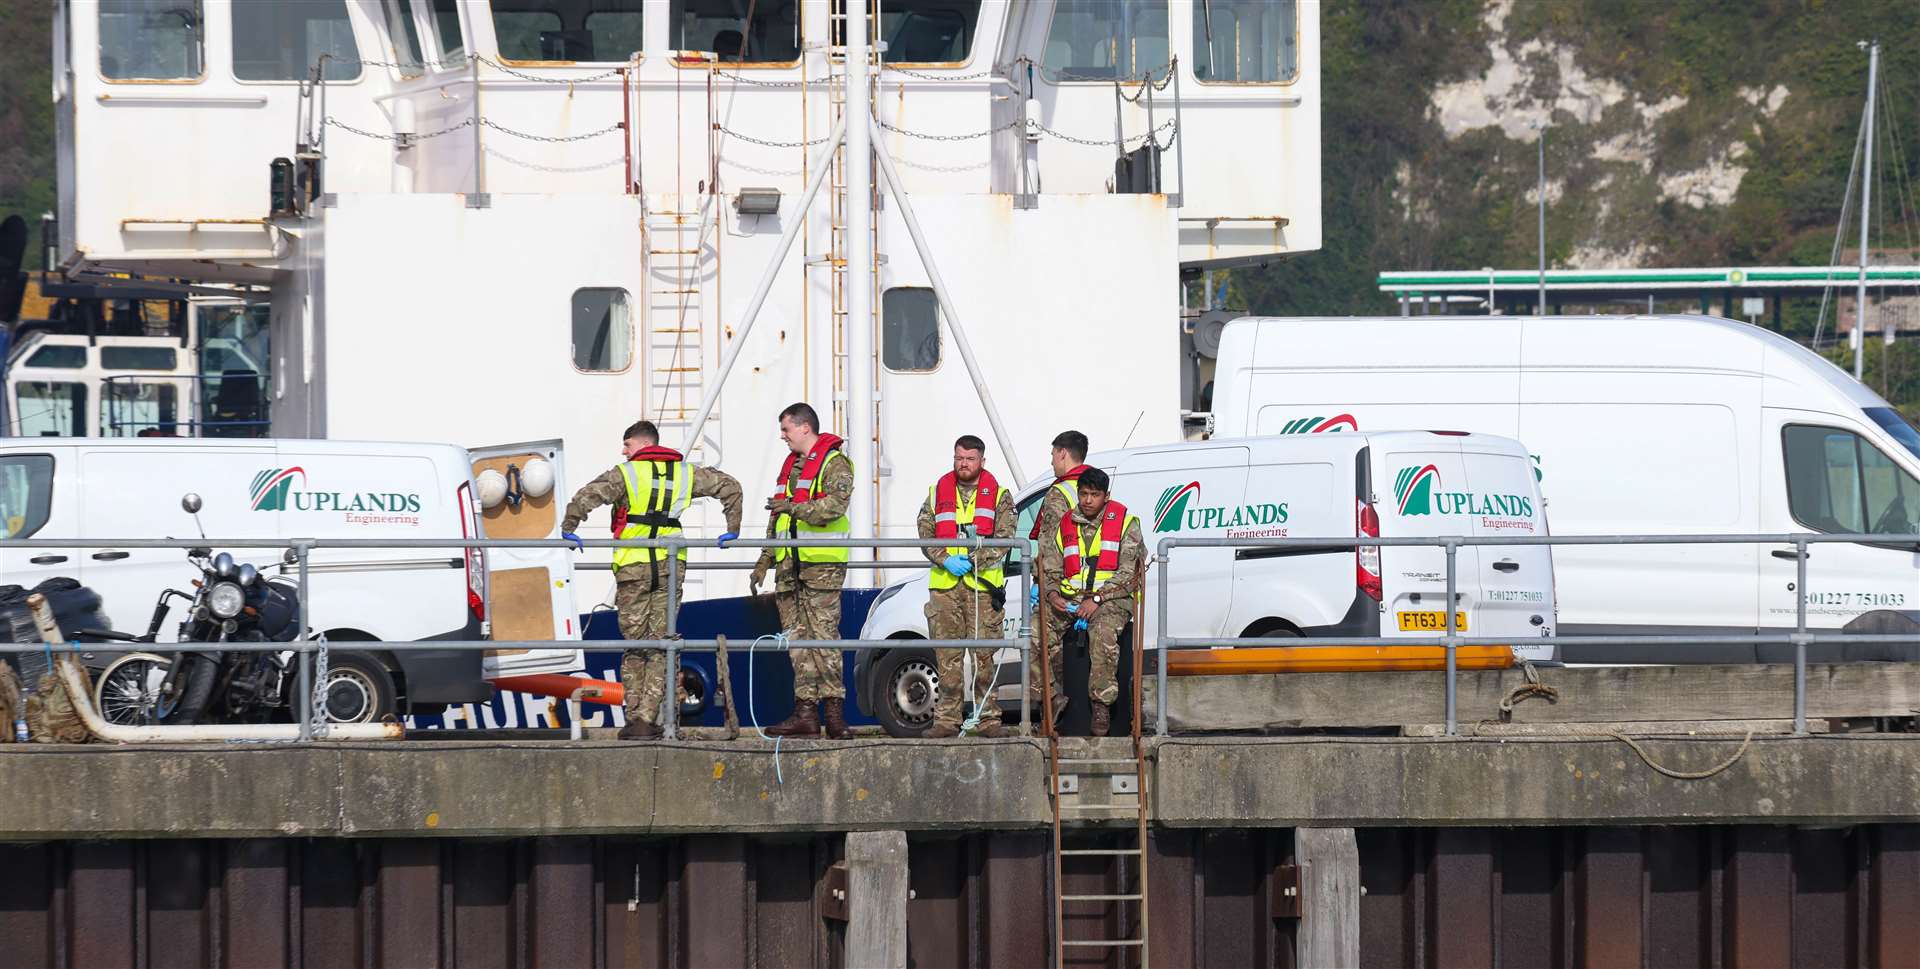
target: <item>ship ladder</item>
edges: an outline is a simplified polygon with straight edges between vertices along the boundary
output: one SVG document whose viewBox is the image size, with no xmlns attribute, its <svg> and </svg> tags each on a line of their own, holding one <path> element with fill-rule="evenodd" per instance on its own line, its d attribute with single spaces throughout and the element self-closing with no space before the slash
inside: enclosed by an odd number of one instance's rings
<svg viewBox="0 0 1920 969">
<path fill-rule="evenodd" d="M 1142 634 L 1145 627 L 1142 602 L 1136 599 L 1133 625 L 1130 736 L 1113 740 L 1061 739 L 1051 716 L 1053 705 L 1045 620 L 1038 620 L 1043 703 L 1049 749 L 1049 790 L 1052 807 L 1052 935 L 1055 967 L 1098 965 L 1149 969 L 1148 843 L 1149 775 L 1141 730 Z"/>
</svg>

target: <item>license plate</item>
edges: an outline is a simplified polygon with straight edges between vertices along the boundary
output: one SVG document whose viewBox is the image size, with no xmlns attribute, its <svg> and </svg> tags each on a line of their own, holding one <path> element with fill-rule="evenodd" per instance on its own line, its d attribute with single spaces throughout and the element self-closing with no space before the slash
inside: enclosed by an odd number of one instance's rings
<svg viewBox="0 0 1920 969">
<path fill-rule="evenodd" d="M 1400 631 L 1435 631 L 1444 632 L 1446 627 L 1446 619 L 1444 611 L 1401 611 L 1397 613 Z M 1455 632 L 1465 632 L 1468 627 L 1466 612 L 1455 613 Z"/>
</svg>

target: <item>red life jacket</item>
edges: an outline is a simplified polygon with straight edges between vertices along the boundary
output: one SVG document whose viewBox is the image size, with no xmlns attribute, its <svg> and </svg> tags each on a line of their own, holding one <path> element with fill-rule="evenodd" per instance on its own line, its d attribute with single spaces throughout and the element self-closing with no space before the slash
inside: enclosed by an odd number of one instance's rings
<svg viewBox="0 0 1920 969">
<path fill-rule="evenodd" d="M 1101 547 L 1095 566 L 1095 573 L 1112 573 L 1118 570 L 1120 548 L 1123 541 L 1128 512 L 1124 504 L 1109 500 L 1101 514 Z M 1063 553 L 1063 580 L 1070 581 L 1078 578 L 1083 568 L 1079 527 L 1071 513 L 1062 517 L 1059 528 L 1059 538 Z"/>
<path fill-rule="evenodd" d="M 956 515 L 959 504 L 957 475 L 951 471 L 938 480 L 934 490 L 935 538 L 954 539 L 960 534 Z M 997 481 L 991 473 L 982 468 L 976 481 L 976 487 L 974 527 L 976 535 L 990 538 L 994 534 L 998 496 Z"/>
<path fill-rule="evenodd" d="M 1083 464 L 1076 466 L 1063 475 L 1056 478 L 1050 488 L 1056 487 L 1061 483 L 1067 481 L 1077 481 L 1089 467 Z M 1037 516 L 1029 535 L 1030 540 L 1037 541 L 1040 537 L 1040 523 Z M 1067 515 L 1062 517 L 1070 517 L 1073 510 L 1070 506 Z"/>
<path fill-rule="evenodd" d="M 773 498 L 788 498 L 797 504 L 812 500 L 819 475 L 829 454 L 841 448 L 844 439 L 832 434 L 820 434 L 813 448 L 804 456 L 799 486 L 789 495 L 786 487 L 796 464 L 803 456 L 789 452 L 779 473 Z"/>
<path fill-rule="evenodd" d="M 676 450 L 657 445 L 650 445 L 634 452 L 628 456 L 628 461 L 653 462 L 678 462 L 684 460 L 684 456 Z M 623 503 L 615 503 L 612 514 L 612 535 L 616 538 L 622 537 L 628 521 L 628 510 Z"/>
</svg>

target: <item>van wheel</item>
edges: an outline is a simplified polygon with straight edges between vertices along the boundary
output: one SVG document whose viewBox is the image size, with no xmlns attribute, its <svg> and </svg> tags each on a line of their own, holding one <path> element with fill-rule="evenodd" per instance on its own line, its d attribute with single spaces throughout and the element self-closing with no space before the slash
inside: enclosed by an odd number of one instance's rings
<svg viewBox="0 0 1920 969">
<path fill-rule="evenodd" d="M 1303 635 L 1300 630 L 1284 620 L 1273 618 L 1258 620 L 1246 628 L 1240 638 L 1299 638 Z"/>
<path fill-rule="evenodd" d="M 919 737 L 932 722 L 939 681 L 934 655 L 930 649 L 891 649 L 880 659 L 873 681 L 877 686 L 873 715 L 889 736 L 899 738 Z"/>
<path fill-rule="evenodd" d="M 397 709 L 397 691 L 391 674 L 373 658 L 360 653 L 333 653 L 329 658 L 324 696 L 327 721 L 335 723 L 375 723 L 394 715 Z"/>
</svg>

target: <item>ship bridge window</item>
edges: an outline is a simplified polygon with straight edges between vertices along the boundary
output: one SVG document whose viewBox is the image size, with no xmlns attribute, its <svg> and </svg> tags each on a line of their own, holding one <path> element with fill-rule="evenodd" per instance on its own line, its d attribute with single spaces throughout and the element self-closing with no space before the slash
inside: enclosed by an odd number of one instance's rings
<svg viewBox="0 0 1920 969">
<path fill-rule="evenodd" d="M 574 293 L 572 299 L 572 354 L 575 367 L 584 372 L 620 372 L 627 369 L 631 361 L 632 332 L 629 307 L 629 294 L 622 288 L 583 288 Z"/>
<path fill-rule="evenodd" d="M 882 35 L 888 45 L 882 57 L 886 63 L 950 63 L 963 62 L 969 59 L 980 11 L 980 0 L 892 0 L 881 5 Z"/>
<path fill-rule="evenodd" d="M 349 81 L 360 76 L 359 54 L 348 18 L 345 0 L 282 0 L 272 3 L 239 3 L 232 5 L 233 68 L 236 79 L 252 81 L 283 81 L 307 79 L 323 55 L 330 55 L 324 68 L 327 81 Z"/>
<path fill-rule="evenodd" d="M 21 381 L 16 384 L 13 415 L 15 436 L 77 437 L 86 435 L 87 389 L 85 384 L 63 382 Z"/>
<path fill-rule="evenodd" d="M 940 362 L 939 315 L 937 297 L 932 289 L 921 287 L 897 287 L 885 291 L 882 298 L 882 357 L 884 366 L 892 371 L 925 372 L 937 370 Z"/>
<path fill-rule="evenodd" d="M 177 367 L 177 351 L 170 347 L 104 346 L 100 348 L 102 370 L 149 370 L 170 371 Z"/>
<path fill-rule="evenodd" d="M 1042 65 L 1058 79 L 1092 81 L 1140 77 L 1150 72 L 1162 76 L 1171 58 L 1168 36 L 1168 5 L 1166 0 L 1056 0 Z"/>
<path fill-rule="evenodd" d="M 643 0 L 504 0 L 493 8 L 493 19 L 501 58 L 506 60 L 528 62 L 627 62 L 642 46 Z"/>
<path fill-rule="evenodd" d="M 795 0 L 671 0 L 669 5 L 670 49 L 683 53 L 712 53 L 720 62 L 754 64 L 789 64 L 798 60 L 801 46 L 801 25 L 799 5 Z"/>
<path fill-rule="evenodd" d="M 164 81 L 197 80 L 204 74 L 204 23 L 200 0 L 99 0 L 99 70 L 102 77 L 116 81 Z"/>
<path fill-rule="evenodd" d="M 111 378 L 103 383 L 100 405 L 100 435 L 104 437 L 131 437 L 178 436 L 181 430 L 178 411 L 179 389 L 171 384 L 116 380 Z"/>
<path fill-rule="evenodd" d="M 24 367 L 71 369 L 85 367 L 87 362 L 87 348 L 80 346 L 49 345 L 36 351 L 24 361 Z"/>
<path fill-rule="evenodd" d="M 1211 0 L 1193 5 L 1193 38 L 1192 69 L 1197 80 L 1218 83 L 1283 83 L 1292 81 L 1298 73 L 1297 6 L 1295 0 Z"/>
</svg>

